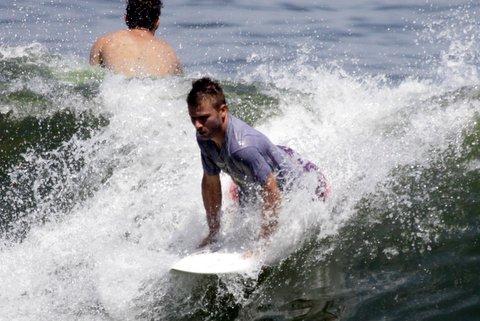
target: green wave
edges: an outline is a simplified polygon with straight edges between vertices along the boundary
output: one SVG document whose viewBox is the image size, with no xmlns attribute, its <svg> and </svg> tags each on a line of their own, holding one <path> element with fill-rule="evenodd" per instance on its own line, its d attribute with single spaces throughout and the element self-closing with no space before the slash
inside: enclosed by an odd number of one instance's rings
<svg viewBox="0 0 480 321">
<path fill-rule="evenodd" d="M 280 115 L 279 102 L 278 98 L 272 96 L 265 93 L 266 89 L 260 87 L 260 85 L 239 83 L 226 82 L 223 86 L 226 97 L 231 111 L 235 116 L 240 118 L 251 125 L 257 124 L 275 115 Z"/>
<path fill-rule="evenodd" d="M 48 154 L 48 152 L 57 150 L 75 136 L 80 139 L 89 139 L 93 133 L 108 125 L 108 121 L 105 117 L 96 115 L 90 112 L 84 112 L 78 115 L 68 110 L 55 112 L 49 117 L 37 118 L 32 116 L 20 118 L 15 117 L 12 113 L 0 114 L 0 152 L 2 156 L 0 160 L 0 234 L 11 239 L 21 240 L 29 228 L 29 223 L 20 224 L 19 220 L 27 218 L 30 212 L 36 208 L 38 196 L 34 193 L 33 180 L 37 177 L 22 177 L 20 185 L 12 180 L 10 175 L 14 169 L 18 170 L 32 166 L 24 160 L 27 152 L 37 155 Z M 55 183 L 46 177 L 42 188 L 44 195 L 47 195 L 51 185 Z M 77 166 L 79 171 L 83 160 L 74 158 L 63 160 L 70 163 L 70 166 Z M 15 231 L 11 232 L 12 222 L 16 227 Z M 45 217 L 38 218 L 33 220 L 49 220 Z M 52 173 L 56 170 L 52 167 Z"/>
<path fill-rule="evenodd" d="M 254 315 L 262 315 L 262 310 L 266 309 L 272 318 L 293 315 L 295 320 L 376 320 L 380 314 L 388 319 L 420 319 L 430 320 L 427 315 L 434 309 L 441 315 L 462 316 L 462 320 L 474 320 L 473 316 L 478 315 L 478 306 L 473 301 L 467 304 L 466 298 L 478 298 L 480 253 L 480 117 L 477 117 L 476 125 L 465 134 L 461 149 L 453 145 L 444 152 L 431 151 L 434 160 L 427 165 L 413 164 L 396 168 L 392 171 L 389 179 L 378 186 L 376 192 L 366 196 L 356 205 L 356 213 L 334 236 L 318 240 L 314 235 L 299 249 L 279 265 L 269 270 L 247 309 Z M 266 301 L 275 296 L 276 304 L 270 305 Z"/>
</svg>

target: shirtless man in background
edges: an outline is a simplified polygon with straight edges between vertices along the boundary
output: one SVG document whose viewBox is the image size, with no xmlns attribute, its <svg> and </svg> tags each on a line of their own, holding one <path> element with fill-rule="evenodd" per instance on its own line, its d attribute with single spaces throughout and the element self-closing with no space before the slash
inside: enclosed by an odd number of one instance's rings
<svg viewBox="0 0 480 321">
<path fill-rule="evenodd" d="M 161 0 L 128 0 L 127 5 L 125 19 L 128 29 L 126 30 L 121 30 L 107 34 L 99 38 L 94 44 L 91 50 L 90 57 L 90 65 L 99 65 L 109 69 L 116 73 L 122 74 L 126 76 L 138 76 L 142 77 L 155 76 L 162 76 L 182 73 L 181 65 L 173 49 L 168 43 L 161 39 L 155 38 L 155 33 L 159 25 L 159 19 L 163 5 Z"/>
</svg>

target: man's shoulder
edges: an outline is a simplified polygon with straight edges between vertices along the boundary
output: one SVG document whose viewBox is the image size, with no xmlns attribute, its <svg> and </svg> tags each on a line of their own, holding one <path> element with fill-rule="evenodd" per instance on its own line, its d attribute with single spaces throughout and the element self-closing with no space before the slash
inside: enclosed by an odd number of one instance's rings
<svg viewBox="0 0 480 321">
<path fill-rule="evenodd" d="M 232 117 L 232 133 L 234 137 L 234 142 L 236 146 L 236 150 L 243 148 L 250 147 L 252 146 L 258 149 L 262 147 L 266 141 L 268 141 L 267 137 L 259 131 L 237 118 Z"/>
<path fill-rule="evenodd" d="M 230 120 L 232 132 L 234 133 L 237 138 L 240 138 L 246 136 L 254 136 L 260 133 L 255 129 L 240 119 L 230 114 Z"/>
<path fill-rule="evenodd" d="M 118 31 L 117 32 L 113 32 L 105 34 L 97 38 L 93 44 L 90 51 L 90 64 L 93 65 L 103 65 L 104 61 L 103 60 L 103 55 L 105 48 L 112 40 L 115 35 Z"/>
<path fill-rule="evenodd" d="M 94 46 L 102 45 L 112 41 L 114 39 L 120 36 L 120 37 L 124 34 L 125 30 L 117 30 L 119 31 L 115 31 L 104 34 L 98 37 L 94 43 Z"/>
<path fill-rule="evenodd" d="M 131 33 L 126 29 L 122 29 L 120 30 L 114 31 L 107 33 L 106 34 L 102 36 L 102 38 L 108 41 L 114 41 L 119 40 L 130 39 L 131 37 Z"/>
<path fill-rule="evenodd" d="M 176 54 L 174 49 L 167 41 L 162 38 L 155 37 L 155 46 L 157 50 L 162 51 L 163 55 L 170 56 L 176 58 Z"/>
<path fill-rule="evenodd" d="M 174 49 L 173 48 L 165 39 L 164 39 L 160 37 L 156 36 L 154 38 L 156 43 L 162 46 L 170 48 Z"/>
</svg>

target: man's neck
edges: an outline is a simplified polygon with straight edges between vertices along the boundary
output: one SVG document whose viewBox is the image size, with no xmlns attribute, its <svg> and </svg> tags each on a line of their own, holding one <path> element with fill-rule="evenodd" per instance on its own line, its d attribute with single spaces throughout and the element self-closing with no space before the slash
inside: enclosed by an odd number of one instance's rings
<svg viewBox="0 0 480 321">
<path fill-rule="evenodd" d="M 137 28 L 129 29 L 130 31 L 131 32 L 136 34 L 140 36 L 154 36 L 156 31 L 156 29 L 151 30 L 146 28 L 139 28 L 141 27 Z"/>
</svg>

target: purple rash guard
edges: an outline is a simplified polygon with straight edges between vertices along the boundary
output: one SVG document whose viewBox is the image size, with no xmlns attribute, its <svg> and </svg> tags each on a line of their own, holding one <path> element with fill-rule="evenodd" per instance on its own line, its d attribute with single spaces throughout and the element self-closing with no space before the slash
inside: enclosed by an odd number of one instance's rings
<svg viewBox="0 0 480 321">
<path fill-rule="evenodd" d="M 202 166 L 206 175 L 218 175 L 222 170 L 231 176 L 232 180 L 238 185 L 242 194 L 247 195 L 257 187 L 265 184 L 270 173 L 275 173 L 280 189 L 284 190 L 288 187 L 291 180 L 300 176 L 303 172 L 318 171 L 316 165 L 310 162 L 302 160 L 294 151 L 287 147 L 273 145 L 266 136 L 239 119 L 229 113 L 225 140 L 220 150 L 212 140 L 203 138 L 197 134 L 197 141 L 201 151 Z M 327 187 L 322 174 L 321 179 L 317 194 L 324 199 Z"/>
</svg>

